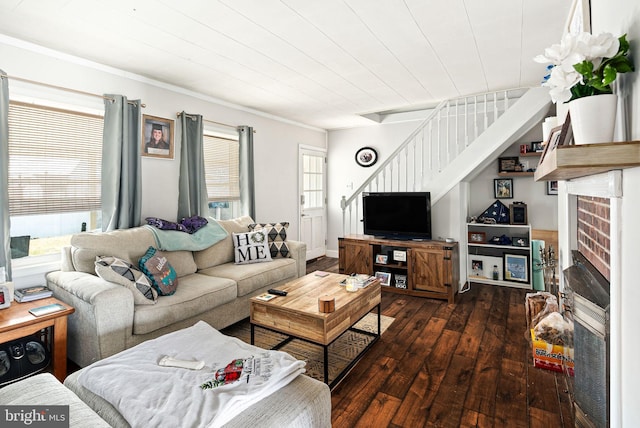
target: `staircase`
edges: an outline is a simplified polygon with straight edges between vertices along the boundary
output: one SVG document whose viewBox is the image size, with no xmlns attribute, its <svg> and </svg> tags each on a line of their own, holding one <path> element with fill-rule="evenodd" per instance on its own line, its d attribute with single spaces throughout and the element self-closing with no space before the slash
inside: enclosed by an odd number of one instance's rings
<svg viewBox="0 0 640 428">
<path fill-rule="evenodd" d="M 547 115 L 551 104 L 547 88 L 523 88 L 458 98 L 441 102 L 418 127 L 372 174 L 352 195 L 341 199 L 343 235 L 363 233 L 362 216 L 362 192 L 431 191 L 431 201 L 433 205 L 459 183 L 470 179 L 478 171 L 483 169 Z"/>
</svg>

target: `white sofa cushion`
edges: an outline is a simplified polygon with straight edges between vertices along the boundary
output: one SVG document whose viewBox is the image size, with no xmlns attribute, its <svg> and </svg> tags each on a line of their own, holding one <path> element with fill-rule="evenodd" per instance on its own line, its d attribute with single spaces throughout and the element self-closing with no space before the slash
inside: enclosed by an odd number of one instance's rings
<svg viewBox="0 0 640 428">
<path fill-rule="evenodd" d="M 294 259 L 288 258 L 278 258 L 266 263 L 238 265 L 233 263 L 228 263 L 220 265 L 200 271 L 199 273 L 213 277 L 219 277 L 231 279 L 237 283 L 237 292 L 238 296 L 244 296 L 252 292 L 268 285 L 275 284 L 286 279 L 293 279 L 297 277 L 297 265 Z"/>
<path fill-rule="evenodd" d="M 142 305 L 135 308 L 133 323 L 133 334 L 146 334 L 181 321 L 211 310 L 216 307 L 234 300 L 237 296 L 237 289 L 235 281 L 225 278 L 212 277 L 198 273 L 189 275 L 180 278 L 180 285 L 172 296 L 159 296 L 156 305 L 150 306 Z"/>
</svg>

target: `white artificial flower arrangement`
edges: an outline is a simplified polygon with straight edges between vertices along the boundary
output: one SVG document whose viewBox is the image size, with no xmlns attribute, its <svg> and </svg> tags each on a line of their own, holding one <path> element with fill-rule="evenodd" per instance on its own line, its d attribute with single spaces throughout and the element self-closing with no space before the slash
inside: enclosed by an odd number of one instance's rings
<svg viewBox="0 0 640 428">
<path fill-rule="evenodd" d="M 612 93 L 611 83 L 616 79 L 618 73 L 623 73 L 634 71 L 633 64 L 627 56 L 629 45 L 626 39 L 626 34 L 617 39 L 609 33 L 602 33 L 597 36 L 584 32 L 577 34 L 566 34 L 560 44 L 555 44 L 545 50 L 543 55 L 535 56 L 534 61 L 541 63 L 551 63 L 547 68 L 550 72 L 545 78 L 543 85 L 550 88 L 550 95 L 554 103 L 571 101 L 578 98 L 595 95 Z"/>
</svg>

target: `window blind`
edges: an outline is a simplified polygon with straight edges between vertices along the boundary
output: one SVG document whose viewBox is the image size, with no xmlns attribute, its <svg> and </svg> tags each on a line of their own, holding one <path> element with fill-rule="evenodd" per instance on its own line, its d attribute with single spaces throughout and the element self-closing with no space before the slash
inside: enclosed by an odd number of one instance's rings
<svg viewBox="0 0 640 428">
<path fill-rule="evenodd" d="M 231 201 L 240 199 L 239 170 L 239 141 L 206 135 L 204 135 L 203 146 L 206 182 L 209 201 Z"/>
<path fill-rule="evenodd" d="M 11 216 L 73 212 L 100 210 L 101 153 L 102 147 L 103 117 L 38 106 L 11 102 L 9 108 L 9 210 Z"/>
</svg>

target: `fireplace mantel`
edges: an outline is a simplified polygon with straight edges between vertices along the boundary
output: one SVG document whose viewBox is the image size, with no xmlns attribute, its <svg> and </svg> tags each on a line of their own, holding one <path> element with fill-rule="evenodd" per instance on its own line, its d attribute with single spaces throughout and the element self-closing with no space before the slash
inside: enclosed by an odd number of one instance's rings
<svg viewBox="0 0 640 428">
<path fill-rule="evenodd" d="M 640 141 L 624 142 L 561 146 L 548 153 L 542 158 L 534 174 L 534 179 L 538 181 L 545 180 L 567 180 L 605 172 L 620 169 L 640 166 Z"/>
</svg>

